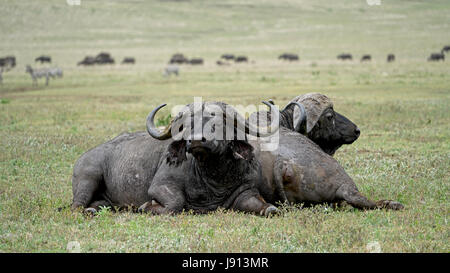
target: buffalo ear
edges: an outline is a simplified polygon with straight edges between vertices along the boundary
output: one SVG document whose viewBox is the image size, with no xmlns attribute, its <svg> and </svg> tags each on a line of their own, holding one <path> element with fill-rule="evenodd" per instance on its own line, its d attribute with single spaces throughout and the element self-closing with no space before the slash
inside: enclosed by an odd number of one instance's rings
<svg viewBox="0 0 450 273">
<path fill-rule="evenodd" d="M 231 143 L 231 148 L 233 155 L 235 159 L 243 159 L 249 161 L 253 159 L 254 155 L 253 151 L 254 149 L 248 142 L 240 140 L 236 140 Z"/>
<path fill-rule="evenodd" d="M 184 140 L 178 140 L 180 141 L 175 141 L 171 143 L 168 147 L 168 152 L 167 161 L 169 165 L 173 164 L 178 165 L 183 162 L 186 158 L 186 141 Z"/>
</svg>

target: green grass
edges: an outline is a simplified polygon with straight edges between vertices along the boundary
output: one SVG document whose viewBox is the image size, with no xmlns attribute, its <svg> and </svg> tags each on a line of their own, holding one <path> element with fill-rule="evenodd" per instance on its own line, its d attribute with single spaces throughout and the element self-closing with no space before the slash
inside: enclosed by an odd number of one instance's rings
<svg viewBox="0 0 450 273">
<path fill-rule="evenodd" d="M 450 43 L 450 4 L 446 1 L 382 1 L 381 6 L 369 6 L 362 1 L 136 1 L 130 4 L 120 1 L 82 1 L 79 7 L 68 6 L 64 1 L 14 1 L 0 0 L 0 55 L 17 55 L 17 68 L 4 74 L 0 90 L 0 252 L 65 252 L 68 241 L 79 241 L 82 252 L 366 252 L 368 243 L 377 241 L 384 252 L 450 252 L 449 228 L 450 110 L 449 63 L 427 63 L 426 56 Z M 286 208 L 283 215 L 268 219 L 233 212 L 221 211 L 202 216 L 186 214 L 172 217 L 102 211 L 100 215 L 91 219 L 65 209 L 58 213 L 57 208 L 71 205 L 71 177 L 73 164 L 82 153 L 124 131 L 145 130 L 145 116 L 159 103 L 168 103 L 169 107 L 192 102 L 194 96 L 202 96 L 204 100 L 219 100 L 231 104 L 256 104 L 269 97 L 282 106 L 296 95 L 315 91 L 324 93 L 334 100 L 335 110 L 347 116 L 361 128 L 362 135 L 354 144 L 342 147 L 335 156 L 365 195 L 372 199 L 395 199 L 407 207 L 402 211 L 360 211 L 347 208 L 335 211 L 321 206 L 306 209 Z M 52 55 L 54 64 L 64 68 L 64 78 L 51 81 L 47 88 L 42 80 L 37 87 L 32 87 L 30 76 L 25 73 L 25 66 L 42 54 Z M 180 68 L 180 77 L 163 78 L 162 71 L 171 54 L 178 52 L 205 59 L 205 66 Z M 137 64 L 133 66 L 76 67 L 76 63 L 86 55 L 94 55 L 107 50 L 119 63 L 124 56 L 136 56 Z M 246 54 L 254 63 L 218 67 L 214 63 L 222 53 Z M 343 51 L 352 53 L 357 58 L 366 53 L 372 54 L 373 63 L 360 64 L 358 60 L 346 63 L 338 62 L 335 57 Z M 288 64 L 277 60 L 277 56 L 286 51 L 298 52 L 301 62 Z M 385 62 L 387 53 L 395 53 L 398 60 L 390 65 Z M 162 109 L 159 123 L 165 123 L 170 110 Z"/>
</svg>

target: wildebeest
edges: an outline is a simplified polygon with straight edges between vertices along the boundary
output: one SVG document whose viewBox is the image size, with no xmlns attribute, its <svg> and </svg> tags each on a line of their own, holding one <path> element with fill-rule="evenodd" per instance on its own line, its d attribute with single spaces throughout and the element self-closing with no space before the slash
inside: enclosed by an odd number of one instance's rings
<svg viewBox="0 0 450 273">
<path fill-rule="evenodd" d="M 87 66 L 92 65 L 94 65 L 96 62 L 95 58 L 91 56 L 86 56 L 83 60 L 77 63 L 78 66 L 83 65 Z"/>
<path fill-rule="evenodd" d="M 114 60 L 109 53 L 105 52 L 100 52 L 95 58 L 95 63 L 98 64 L 114 64 L 115 62 Z"/>
<path fill-rule="evenodd" d="M 442 53 L 432 53 L 427 60 L 430 61 L 437 61 L 441 60 L 444 61 L 445 59 L 445 55 Z"/>
<path fill-rule="evenodd" d="M 51 57 L 49 56 L 42 55 L 40 56 L 36 58 L 35 57 L 35 62 L 40 62 L 42 64 L 48 62 L 46 63 L 51 63 Z"/>
<path fill-rule="evenodd" d="M 194 65 L 202 65 L 204 62 L 202 58 L 191 58 L 193 59 L 189 60 L 189 64 Z"/>
<path fill-rule="evenodd" d="M 196 132 L 185 128 L 184 133 L 188 132 L 188 137 L 179 140 L 171 138 L 173 129 L 179 121 L 187 119 L 189 124 L 195 117 L 195 105 L 189 105 L 161 132 L 154 126 L 154 118 L 157 111 L 166 105 L 163 104 L 153 110 L 147 118 L 147 132 L 125 133 L 88 151 L 79 158 L 74 167 L 72 187 L 73 191 L 72 209 L 83 208 L 88 212 L 95 212 L 100 206 L 131 207 L 140 206 L 138 211 L 151 212 L 155 214 L 178 213 L 184 209 L 202 213 L 214 210 L 220 207 L 253 213 L 266 216 L 278 212 L 274 206 L 265 202 L 258 192 L 256 186 L 262 175 L 260 163 L 254 156 L 253 147 L 245 140 L 206 140 L 203 135 L 197 138 Z M 232 112 L 225 110 L 226 104 L 213 102 L 200 104 L 200 109 L 208 114 L 202 115 L 200 130 L 213 120 L 231 120 L 235 131 L 243 127 L 246 133 L 259 136 L 258 129 L 245 122 L 234 109 Z M 218 108 L 222 114 L 215 115 Z M 272 130 L 278 130 L 276 123 Z M 277 111 L 272 111 L 272 115 L 277 115 Z M 174 131 L 178 132 L 181 127 L 177 127 Z"/>
<path fill-rule="evenodd" d="M 169 76 L 173 74 L 174 75 L 178 76 L 179 74 L 179 67 L 174 65 L 168 65 L 164 70 L 164 74 L 162 75 L 167 76 Z"/>
<path fill-rule="evenodd" d="M 320 146 L 325 153 L 332 155 L 344 144 L 350 144 L 357 140 L 360 134 L 360 129 L 351 121 L 344 116 L 335 111 L 332 101 L 325 95 L 318 93 L 307 93 L 296 97 L 290 101 L 287 105 L 280 113 L 279 118 L 281 126 L 305 135 L 315 143 Z M 304 110 L 300 108 L 300 112 L 298 118 L 294 117 L 294 112 L 296 105 L 292 103 L 298 103 L 302 105 Z M 270 113 L 263 111 L 251 114 L 250 118 L 258 118 L 256 114 L 262 115 L 263 114 L 270 115 Z M 306 129 L 301 118 L 303 110 L 306 114 Z M 266 120 L 271 120 L 269 115 Z"/>
<path fill-rule="evenodd" d="M 16 60 L 15 56 L 7 56 L 0 58 L 0 67 L 5 69 L 4 70 L 4 71 L 8 71 L 16 66 Z"/>
<path fill-rule="evenodd" d="M 365 54 L 367 55 L 363 55 L 360 61 L 362 62 L 367 61 L 371 61 L 371 55 Z"/>
<path fill-rule="evenodd" d="M 341 201 L 345 201 L 354 207 L 361 209 L 369 209 L 384 208 L 397 210 L 403 208 L 402 204 L 398 202 L 389 200 L 383 200 L 376 202 L 369 200 L 359 192 L 354 182 L 335 159 L 321 150 L 322 149 L 305 136 L 280 126 L 279 133 L 279 140 L 278 149 L 271 151 L 260 151 L 258 141 L 249 142 L 254 146 L 256 157 L 260 159 L 264 178 L 258 186 L 258 190 L 266 201 L 272 203 L 284 203 L 293 204 L 304 203 L 307 205 L 321 203 L 337 203 Z"/>
<path fill-rule="evenodd" d="M 235 56 L 232 54 L 224 54 L 220 57 L 223 59 L 227 60 L 231 60 L 235 59 Z"/>
<path fill-rule="evenodd" d="M 240 62 L 248 62 L 248 58 L 245 56 L 238 56 L 235 58 L 235 62 L 239 63 Z"/>
<path fill-rule="evenodd" d="M 297 54 L 289 53 L 285 53 L 281 55 L 277 58 L 280 59 L 290 61 L 298 61 L 299 59 L 298 55 Z"/>
<path fill-rule="evenodd" d="M 447 53 L 445 52 L 450 51 L 450 45 L 447 45 L 443 47 L 441 51 L 442 54 Z"/>
<path fill-rule="evenodd" d="M 352 60 L 353 58 L 351 54 L 347 53 L 343 53 L 339 55 L 338 54 L 337 59 L 344 60 Z"/>
<path fill-rule="evenodd" d="M 393 54 L 388 54 L 387 58 L 387 62 L 394 62 L 395 60 L 395 55 Z"/>
<path fill-rule="evenodd" d="M 122 64 L 135 64 L 135 58 L 131 57 L 125 57 L 122 62 Z"/>
<path fill-rule="evenodd" d="M 189 61 L 184 55 L 180 53 L 175 53 L 177 54 L 174 54 L 171 58 L 169 62 L 171 64 L 181 64 L 188 63 Z"/>
</svg>

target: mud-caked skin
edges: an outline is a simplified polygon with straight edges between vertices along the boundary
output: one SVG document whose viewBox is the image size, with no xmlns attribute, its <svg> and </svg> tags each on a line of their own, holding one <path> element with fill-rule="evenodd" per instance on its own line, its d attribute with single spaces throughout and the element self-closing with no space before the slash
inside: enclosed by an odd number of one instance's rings
<svg viewBox="0 0 450 273">
<path fill-rule="evenodd" d="M 175 140 L 171 139 L 169 126 L 161 134 L 154 126 L 153 119 L 155 114 L 164 104 L 150 113 L 147 123 L 147 133 L 141 132 L 123 134 L 83 154 L 75 164 L 73 176 L 73 198 L 72 209 L 82 208 L 87 212 L 95 213 L 100 206 L 127 207 L 139 208 L 139 211 L 157 214 L 170 214 L 188 210 L 200 213 L 214 210 L 220 207 L 253 213 L 267 216 L 278 211 L 273 205 L 266 203 L 257 190 L 257 185 L 262 178 L 261 165 L 254 155 L 253 148 L 246 140 L 195 140 L 187 139 Z M 259 131 L 245 125 L 246 133 Z M 202 120 L 204 126 L 209 120 Z M 224 108 L 224 103 L 218 105 Z"/>
<path fill-rule="evenodd" d="M 250 143 L 255 147 L 255 152 L 261 163 L 264 177 L 263 182 L 258 185 L 259 191 L 266 201 L 273 203 L 279 202 L 293 204 L 305 203 L 307 204 L 330 203 L 345 201 L 356 208 L 363 209 L 369 209 L 384 208 L 397 210 L 403 208 L 402 204 L 398 202 L 389 200 L 383 200 L 376 202 L 370 200 L 361 194 L 358 190 L 354 182 L 340 165 L 334 158 L 327 154 L 317 145 L 305 136 L 290 130 L 286 128 L 280 127 L 280 142 L 277 150 L 273 151 L 259 151 L 260 144 L 257 140 Z"/>
</svg>

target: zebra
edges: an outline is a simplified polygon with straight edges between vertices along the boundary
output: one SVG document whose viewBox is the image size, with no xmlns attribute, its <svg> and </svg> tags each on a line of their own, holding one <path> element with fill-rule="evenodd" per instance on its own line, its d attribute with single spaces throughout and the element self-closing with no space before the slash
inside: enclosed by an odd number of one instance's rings
<svg viewBox="0 0 450 273">
<path fill-rule="evenodd" d="M 63 76 L 63 72 L 61 68 L 55 67 L 53 68 L 49 68 L 48 70 L 49 76 L 53 77 L 51 78 L 57 77 L 61 78 Z"/>
<path fill-rule="evenodd" d="M 170 65 L 166 67 L 164 71 L 164 76 L 167 77 L 165 76 L 170 76 L 171 74 L 175 74 L 177 77 L 179 73 L 179 69 L 178 66 Z"/>
<path fill-rule="evenodd" d="M 49 74 L 49 69 L 45 68 L 38 69 L 34 69 L 29 65 L 27 65 L 26 68 L 26 73 L 30 73 L 30 77 L 31 76 L 33 81 L 33 85 L 36 85 L 37 87 L 37 79 L 40 78 L 45 77 L 46 79 L 46 84 L 48 87 L 50 72 Z"/>
</svg>

